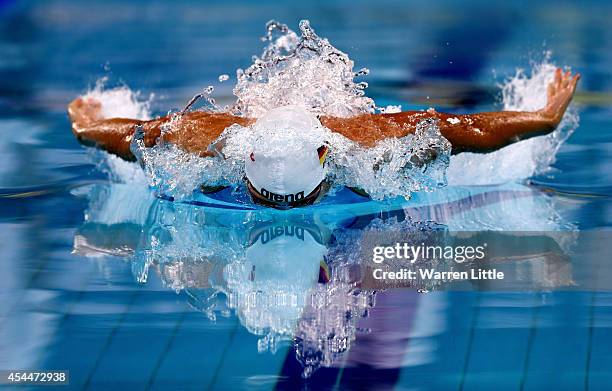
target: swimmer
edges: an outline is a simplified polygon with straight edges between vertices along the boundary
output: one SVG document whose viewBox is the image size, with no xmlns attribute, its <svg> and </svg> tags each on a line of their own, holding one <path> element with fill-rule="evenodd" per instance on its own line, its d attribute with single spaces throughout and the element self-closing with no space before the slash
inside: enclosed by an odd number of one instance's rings
<svg viewBox="0 0 612 391">
<path fill-rule="evenodd" d="M 417 125 L 425 119 L 436 119 L 441 133 L 451 144 L 453 154 L 464 152 L 490 152 L 524 139 L 552 132 L 559 124 L 574 94 L 580 75 L 557 69 L 554 78 L 547 88 L 547 104 L 543 109 L 532 112 L 505 111 L 468 114 L 454 114 L 440 113 L 434 110 L 376 114 L 363 114 L 348 118 L 322 116 L 318 118 L 322 125 L 365 147 L 373 147 L 377 142 L 386 138 L 399 138 L 415 132 Z M 321 196 L 324 180 L 322 165 L 325 155 L 325 148 L 312 147 L 309 151 L 306 147 L 267 162 L 255 158 L 253 153 L 245 159 L 246 183 L 254 201 L 268 206 L 284 208 L 311 204 Z M 72 124 L 73 133 L 81 144 L 96 147 L 129 161 L 134 161 L 135 157 L 129 149 L 137 127 L 143 132 L 143 139 L 145 147 L 152 147 L 158 142 L 164 125 L 170 120 L 169 116 L 147 121 L 122 118 L 103 119 L 101 103 L 91 98 L 77 98 L 69 104 L 68 111 Z M 253 125 L 256 120 L 223 113 L 209 113 L 200 111 L 184 112 L 175 121 L 172 132 L 164 134 L 164 142 L 173 143 L 187 152 L 203 156 L 216 156 L 222 152 L 222 145 L 210 146 L 226 128 L 234 124 L 245 126 Z M 269 170 L 272 166 L 287 173 L 281 181 L 272 177 Z"/>
</svg>

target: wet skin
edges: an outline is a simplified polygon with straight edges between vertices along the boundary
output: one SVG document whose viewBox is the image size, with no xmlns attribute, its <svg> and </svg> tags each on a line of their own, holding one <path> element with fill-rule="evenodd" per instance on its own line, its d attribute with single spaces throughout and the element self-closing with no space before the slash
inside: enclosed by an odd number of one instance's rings
<svg viewBox="0 0 612 391">
<path fill-rule="evenodd" d="M 425 119 L 437 119 L 440 132 L 452 144 L 452 153 L 467 152 L 489 152 L 520 140 L 552 132 L 559 124 L 574 94 L 580 75 L 556 69 L 554 80 L 549 84 L 546 108 L 532 112 L 501 111 L 459 115 L 437 112 L 432 109 L 425 111 L 411 111 L 389 114 L 365 114 L 348 118 L 323 116 L 319 119 L 324 126 L 365 147 L 372 147 L 380 140 L 391 137 L 402 137 L 414 132 L 419 122 Z M 151 147 L 159 141 L 163 126 L 171 120 L 169 116 L 147 121 L 122 118 L 102 119 L 101 114 L 101 103 L 91 98 L 77 98 L 69 104 L 68 111 L 72 124 L 72 131 L 81 144 L 99 148 L 132 162 L 136 158 L 130 151 L 130 145 L 136 125 L 143 125 L 145 146 Z M 229 125 L 236 124 L 244 126 L 252 124 L 256 120 L 223 113 L 209 113 L 194 111 L 175 117 L 171 131 L 164 133 L 164 141 L 174 144 L 188 152 L 204 156 L 212 156 L 209 146 Z"/>
</svg>

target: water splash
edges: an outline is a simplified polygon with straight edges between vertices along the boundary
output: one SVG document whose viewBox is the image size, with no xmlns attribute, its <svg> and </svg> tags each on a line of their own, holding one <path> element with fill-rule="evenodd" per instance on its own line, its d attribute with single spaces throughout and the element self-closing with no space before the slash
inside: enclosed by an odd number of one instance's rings
<svg viewBox="0 0 612 391">
<path fill-rule="evenodd" d="M 379 200 L 400 196 L 409 198 L 412 193 L 419 191 L 430 191 L 446 184 L 446 171 L 450 156 L 450 143 L 441 136 L 435 120 L 427 120 L 419 123 L 415 133 L 401 138 L 391 138 L 380 141 L 372 148 L 365 148 L 335 133 L 330 132 L 330 178 L 333 183 L 345 186 L 358 188 L 369 194 L 371 198 Z"/>
<path fill-rule="evenodd" d="M 102 104 L 102 113 L 103 118 L 110 118 L 114 117 L 121 118 L 131 118 L 143 120 L 147 120 L 151 119 L 151 114 L 150 107 L 154 97 L 152 93 L 146 100 L 139 91 L 134 91 L 125 85 L 118 86 L 113 88 L 108 88 L 108 77 L 104 77 L 97 80 L 94 87 L 87 92 L 84 97 L 92 98 L 98 101 Z"/>
<path fill-rule="evenodd" d="M 125 85 L 109 88 L 108 85 L 109 81 L 108 77 L 104 77 L 97 80 L 95 84 L 83 97 L 86 98 L 91 98 L 101 103 L 101 114 L 103 118 L 132 118 L 142 120 L 148 120 L 152 118 L 150 106 L 154 98 L 154 94 L 150 94 L 146 100 L 139 91 L 134 91 Z M 114 182 L 121 183 L 132 183 L 138 185 L 146 186 L 147 179 L 142 170 L 136 165 L 101 151 L 93 150 L 90 154 L 92 160 L 100 171 L 108 175 L 109 179 Z"/>
<path fill-rule="evenodd" d="M 290 105 L 297 105 L 305 108 L 314 114 L 347 117 L 365 113 L 373 113 L 375 109 L 374 101 L 366 96 L 364 90 L 368 84 L 364 82 L 358 83 L 354 81 L 355 75 L 366 75 L 368 70 L 353 72 L 353 62 L 347 55 L 330 44 L 327 39 L 319 37 L 314 31 L 306 19 L 299 23 L 300 37 L 285 25 L 275 21 L 267 22 L 267 35 L 263 40 L 268 43 L 260 57 L 254 57 L 253 64 L 244 70 L 237 69 L 237 83 L 233 91 L 237 98 L 234 110 L 244 116 L 258 118 L 272 108 Z"/>
<path fill-rule="evenodd" d="M 505 147 L 497 151 L 486 154 L 463 153 L 452 157 L 448 172 L 448 185 L 479 185 L 504 183 L 528 178 L 532 176 L 548 172 L 555 161 L 556 155 L 561 146 L 578 126 L 579 118 L 575 109 L 570 106 L 556 130 L 548 135 L 531 138 Z M 550 54 L 547 53 L 543 62 L 539 63 L 532 63 L 530 71 L 519 69 L 514 76 L 507 79 L 500 87 L 502 96 L 503 110 L 524 111 L 534 111 L 545 107 L 547 96 L 547 86 L 553 80 L 556 67 L 550 60 Z M 464 175 L 467 171 L 471 175 Z"/>
<path fill-rule="evenodd" d="M 149 184 L 156 194 L 171 197 L 177 200 L 187 199 L 202 186 L 207 187 L 230 186 L 240 183 L 244 175 L 244 159 L 224 159 L 220 157 L 201 157 L 194 154 L 187 153 L 173 144 L 161 143 L 151 148 L 144 148 L 141 139 L 133 138 L 137 145 L 139 161 L 142 165 Z"/>
<path fill-rule="evenodd" d="M 91 160 L 96 164 L 96 168 L 101 172 L 107 175 L 110 181 L 116 183 L 127 183 L 146 188 L 148 181 L 147 176 L 141 167 L 131 162 L 128 162 L 118 157 L 102 151 L 91 149 L 90 154 Z"/>
</svg>

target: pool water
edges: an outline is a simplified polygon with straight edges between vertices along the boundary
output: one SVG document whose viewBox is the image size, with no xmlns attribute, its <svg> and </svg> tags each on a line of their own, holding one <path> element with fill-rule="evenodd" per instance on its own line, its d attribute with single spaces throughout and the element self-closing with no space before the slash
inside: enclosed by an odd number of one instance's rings
<svg viewBox="0 0 612 391">
<path fill-rule="evenodd" d="M 69 369 L 71 389 L 193 389 L 531 389 L 606 390 L 612 382 L 612 302 L 608 231 L 612 223 L 612 134 L 612 31 L 609 27 L 612 4 L 597 1 L 497 4 L 482 1 L 421 3 L 389 2 L 278 3 L 265 1 L 228 3 L 132 1 L 4 1 L 0 1 L 0 238 L 0 369 Z M 155 198 L 140 183 L 111 181 L 92 155 L 73 140 L 65 105 L 105 75 L 113 83 L 125 82 L 145 97 L 154 93 L 153 112 L 179 108 L 206 85 L 214 84 L 217 102 L 230 102 L 235 68 L 247 66 L 260 49 L 265 22 L 273 18 L 294 26 L 304 18 L 361 66 L 370 68 L 368 95 L 381 106 L 401 104 L 405 110 L 435 107 L 441 111 L 472 112 L 499 108 L 497 82 L 551 50 L 556 64 L 567 64 L 583 75 L 575 101 L 581 124 L 562 147 L 550 172 L 520 181 L 484 186 L 453 186 L 435 193 L 419 194 L 409 201 L 373 202 L 345 189 L 315 207 L 284 212 L 236 207 L 230 192 L 184 204 Z M 539 242 L 554 239 L 558 250 L 543 253 L 536 251 L 490 263 L 510 277 L 502 283 L 450 284 L 372 291 L 360 286 L 354 265 L 365 237 L 422 227 L 452 231 L 536 232 Z M 230 74 L 230 81 L 218 83 L 220 74 Z"/>
</svg>

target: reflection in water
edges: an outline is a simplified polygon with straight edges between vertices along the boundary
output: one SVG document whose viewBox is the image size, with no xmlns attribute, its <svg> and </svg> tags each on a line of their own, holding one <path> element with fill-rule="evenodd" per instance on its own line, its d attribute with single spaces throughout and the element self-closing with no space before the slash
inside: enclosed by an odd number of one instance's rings
<svg viewBox="0 0 612 391">
<path fill-rule="evenodd" d="M 382 321 L 370 318 L 371 314 L 389 318 L 388 310 L 374 311 L 378 296 L 384 300 L 395 300 L 393 291 L 372 290 L 367 280 L 371 274 L 364 250 L 373 243 L 405 241 L 407 232 L 420 237 L 431 232 L 447 232 L 455 244 L 465 240 L 461 231 L 484 227 L 489 230 L 482 239 L 506 249 L 485 260 L 486 265 L 511 271 L 508 278 L 495 288 L 527 287 L 531 289 L 548 289 L 572 284 L 572 269 L 565 254 L 568 236 L 553 232 L 572 227 L 563 224 L 549 198 L 527 187 L 514 185 L 508 188 L 446 189 L 444 202 L 437 201 L 430 195 L 390 211 L 358 215 L 336 212 L 335 207 L 305 209 L 297 213 L 287 213 L 270 210 L 231 210 L 176 203 L 154 198 L 146 188 L 121 184 L 82 187 L 78 192 L 88 197 L 90 204 L 83 224 L 74 237 L 74 252 L 91 257 L 109 255 L 130 259 L 134 278 L 144 284 L 153 269 L 168 288 L 188 293 L 190 304 L 214 320 L 218 316 L 236 315 L 248 331 L 259 336 L 257 350 L 275 352 L 281 344 L 293 344 L 297 359 L 304 367 L 303 377 L 308 377 L 319 367 L 337 366 L 359 335 L 368 333 L 369 324 L 379 328 Z M 393 344 L 396 339 L 406 339 L 403 322 L 382 327 L 390 337 L 376 343 Z M 448 280 L 403 284 L 424 291 L 452 286 Z M 350 362 L 371 362 L 370 352 L 362 346 L 352 350 Z M 378 367 L 393 367 L 384 360 L 402 360 L 391 355 L 376 357 Z M 486 282 L 469 282 L 473 289 L 489 289 Z M 511 234 L 521 229 L 540 230 L 539 234 Z M 416 306 L 404 301 L 399 306 Z"/>
</svg>

